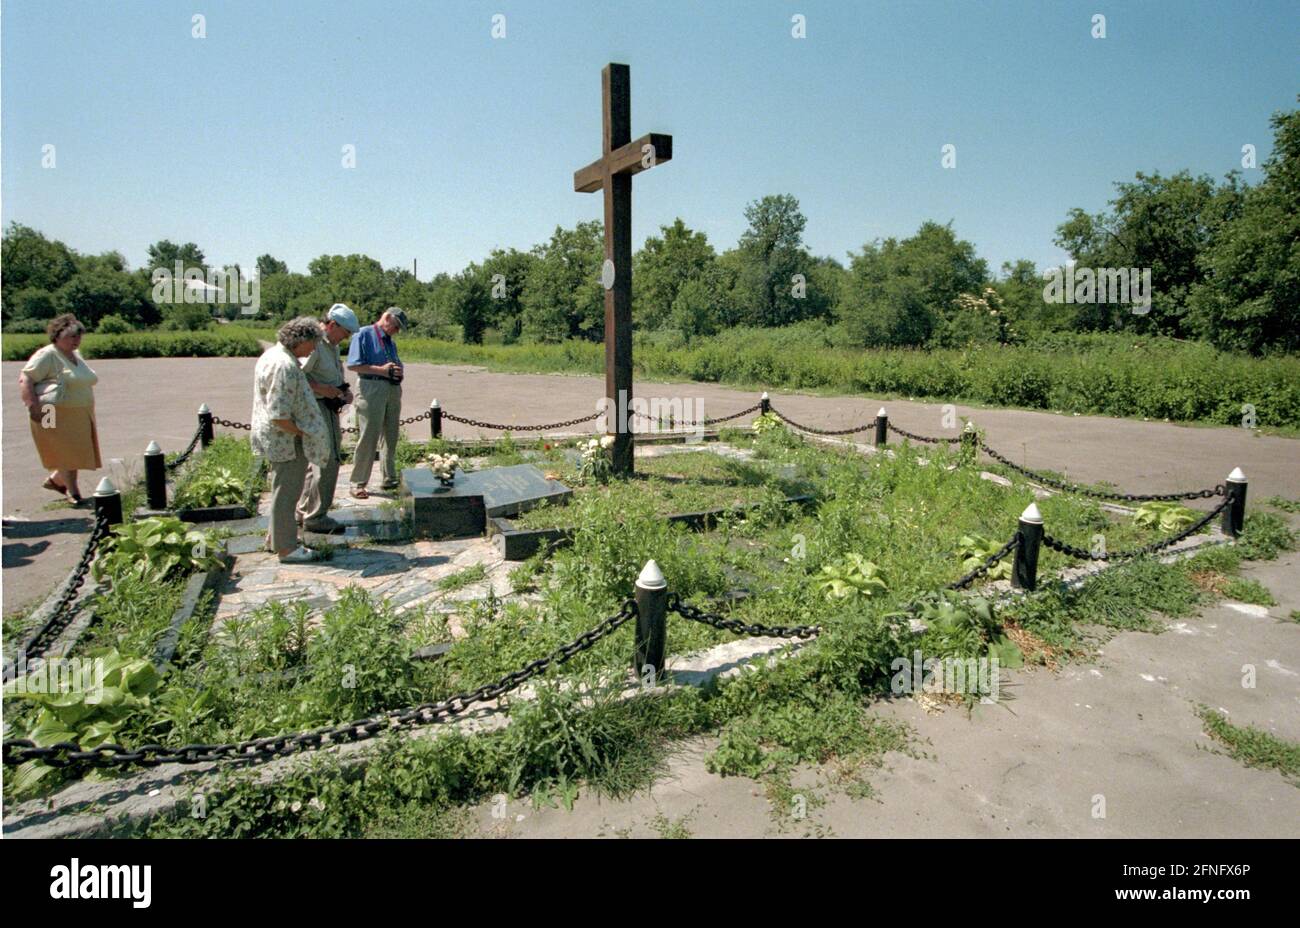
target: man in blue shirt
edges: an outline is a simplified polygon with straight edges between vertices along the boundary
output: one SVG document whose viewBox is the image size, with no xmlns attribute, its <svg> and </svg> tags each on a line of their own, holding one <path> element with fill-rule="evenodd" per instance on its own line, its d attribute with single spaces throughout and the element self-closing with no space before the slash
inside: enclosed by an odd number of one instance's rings
<svg viewBox="0 0 1300 928">
<path fill-rule="evenodd" d="M 347 361 L 347 368 L 360 376 L 360 395 L 355 406 L 359 436 L 350 479 L 352 496 L 359 499 L 368 498 L 367 484 L 370 478 L 376 450 L 382 438 L 384 448 L 382 459 L 383 489 L 392 490 L 398 487 L 396 467 L 396 447 L 399 433 L 401 390 L 404 368 L 398 356 L 393 336 L 407 327 L 407 316 L 399 307 L 389 307 L 375 324 L 363 328 L 351 338 Z"/>
</svg>

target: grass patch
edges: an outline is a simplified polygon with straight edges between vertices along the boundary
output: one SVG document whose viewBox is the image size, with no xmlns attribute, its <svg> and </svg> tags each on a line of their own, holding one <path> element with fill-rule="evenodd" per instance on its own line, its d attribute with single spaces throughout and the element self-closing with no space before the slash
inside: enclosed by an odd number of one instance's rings
<svg viewBox="0 0 1300 928">
<path fill-rule="evenodd" d="M 1277 602 L 1268 589 L 1259 582 L 1253 579 L 1243 578 L 1231 578 L 1224 587 L 1223 594 L 1226 598 L 1249 604 L 1265 606 L 1275 606 Z"/>
<path fill-rule="evenodd" d="M 576 465 L 566 461 L 549 469 L 562 482 L 574 487 L 574 500 L 566 505 L 543 505 L 511 520 L 517 528 L 540 529 L 574 525 L 579 518 L 573 504 L 589 497 L 602 497 L 615 501 L 635 499 L 648 501 L 654 513 L 658 516 L 755 505 L 776 497 L 783 498 L 812 492 L 815 488 L 810 481 L 778 473 L 771 467 L 726 457 L 707 451 L 677 452 L 638 459 L 634 478 L 624 481 L 615 480 L 605 485 L 579 485 Z"/>
<path fill-rule="evenodd" d="M 438 589 L 449 592 L 459 590 L 484 580 L 486 576 L 486 567 L 482 564 L 475 564 L 460 571 L 442 578 L 437 583 Z"/>
<path fill-rule="evenodd" d="M 662 812 L 658 812 L 649 822 L 649 827 L 660 839 L 671 840 L 680 840 L 692 838 L 692 833 L 688 827 L 694 816 L 693 812 L 675 819 L 665 816 Z"/>
<path fill-rule="evenodd" d="M 1223 714 L 1207 706 L 1198 706 L 1197 713 L 1205 725 L 1206 733 L 1223 747 L 1231 757 L 1248 767 L 1277 770 L 1292 785 L 1300 787 L 1300 744 L 1280 738 L 1253 726 L 1240 727 L 1229 722 Z"/>
<path fill-rule="evenodd" d="M 1300 512 L 1300 500 L 1293 500 L 1278 495 L 1263 500 L 1264 505 L 1283 511 L 1290 513 L 1296 513 Z"/>
</svg>

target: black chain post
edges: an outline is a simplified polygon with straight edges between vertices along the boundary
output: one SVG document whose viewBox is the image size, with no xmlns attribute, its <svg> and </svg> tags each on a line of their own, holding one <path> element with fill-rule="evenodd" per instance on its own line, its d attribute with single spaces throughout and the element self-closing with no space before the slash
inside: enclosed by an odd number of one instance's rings
<svg viewBox="0 0 1300 928">
<path fill-rule="evenodd" d="M 121 495 L 109 477 L 103 477 L 93 495 L 94 511 L 97 520 L 102 518 L 109 527 L 123 523 L 122 501 Z"/>
<path fill-rule="evenodd" d="M 965 463 L 974 463 L 977 458 L 977 436 L 972 422 L 967 422 L 960 436 L 961 460 Z"/>
<path fill-rule="evenodd" d="M 198 414 L 200 433 L 200 440 L 201 446 L 205 449 L 210 446 L 214 438 L 214 417 L 206 403 L 199 407 Z"/>
<path fill-rule="evenodd" d="M 648 667 L 656 681 L 663 676 L 666 647 L 667 583 L 655 560 L 648 560 L 635 583 L 635 599 L 637 606 L 637 616 L 634 657 L 633 662 L 634 670 L 643 680 Z"/>
<path fill-rule="evenodd" d="M 1229 498 L 1230 502 L 1223 512 L 1221 528 L 1224 534 L 1233 538 L 1238 538 L 1243 528 L 1244 524 L 1247 488 L 1247 480 L 1240 468 L 1235 468 L 1225 481 L 1226 494 Z"/>
<path fill-rule="evenodd" d="M 1035 502 L 1030 504 L 1021 515 L 1018 523 L 1017 542 L 1012 574 L 1012 587 L 1032 591 L 1036 589 L 1036 575 L 1039 552 L 1044 533 L 1043 521 Z"/>
<path fill-rule="evenodd" d="M 875 447 L 882 449 L 887 446 L 888 438 L 888 417 L 885 409 L 883 406 L 878 412 L 875 427 Z"/>
<path fill-rule="evenodd" d="M 147 500 L 148 505 L 151 510 L 159 511 L 167 509 L 166 472 L 165 456 L 156 441 L 151 441 L 143 454 Z"/>
<path fill-rule="evenodd" d="M 429 411 L 430 429 L 431 437 L 434 441 L 440 439 L 442 435 L 442 409 L 436 397 L 432 402 Z"/>
<path fill-rule="evenodd" d="M 764 415 L 770 412 L 770 400 L 769 395 L 766 391 L 761 394 L 759 405 L 760 415 Z"/>
</svg>

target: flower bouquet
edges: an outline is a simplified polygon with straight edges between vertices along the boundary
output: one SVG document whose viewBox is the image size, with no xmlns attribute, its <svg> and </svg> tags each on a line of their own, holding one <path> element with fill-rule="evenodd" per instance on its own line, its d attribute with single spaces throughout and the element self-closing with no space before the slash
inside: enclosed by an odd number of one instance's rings
<svg viewBox="0 0 1300 928">
<path fill-rule="evenodd" d="M 430 453 L 428 463 L 433 473 L 444 487 L 449 487 L 453 484 L 456 471 L 459 465 L 459 455 L 451 454 Z"/>
<path fill-rule="evenodd" d="M 584 482 L 604 483 L 612 473 L 612 460 L 608 450 L 614 445 L 614 435 L 605 435 L 599 439 L 591 438 L 582 448 L 579 475 Z"/>
</svg>

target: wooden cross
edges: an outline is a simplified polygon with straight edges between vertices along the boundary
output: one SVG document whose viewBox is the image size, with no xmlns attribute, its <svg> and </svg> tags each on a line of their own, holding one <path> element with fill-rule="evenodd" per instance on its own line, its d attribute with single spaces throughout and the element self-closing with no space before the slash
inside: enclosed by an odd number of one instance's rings
<svg viewBox="0 0 1300 928">
<path fill-rule="evenodd" d="M 614 418 L 613 473 L 626 476 L 633 472 L 633 444 L 629 424 L 632 393 L 632 334 L 631 315 L 632 289 L 631 176 L 672 158 L 672 137 L 655 133 L 630 141 L 630 74 L 628 65 L 610 63 L 602 71 L 603 127 L 601 158 L 574 173 L 574 189 L 578 192 L 604 191 L 604 265 L 601 278 L 605 288 L 605 339 L 606 419 Z"/>
</svg>

